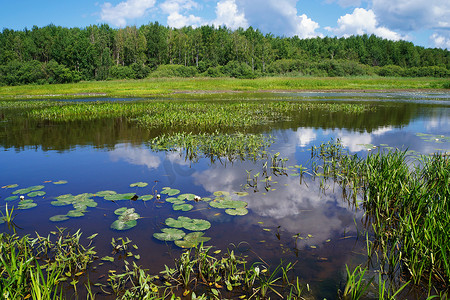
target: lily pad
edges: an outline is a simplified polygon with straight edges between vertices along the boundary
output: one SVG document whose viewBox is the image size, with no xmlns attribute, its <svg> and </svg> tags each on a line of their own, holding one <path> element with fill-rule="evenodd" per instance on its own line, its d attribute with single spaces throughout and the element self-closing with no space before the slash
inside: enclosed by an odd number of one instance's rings
<svg viewBox="0 0 450 300">
<path fill-rule="evenodd" d="M 201 219 L 193 219 L 186 217 L 181 217 L 181 216 L 177 218 L 179 219 L 168 218 L 165 222 L 167 226 L 171 227 L 180 228 L 184 228 L 188 230 L 195 231 L 203 231 L 208 229 L 211 227 L 211 223 L 209 221 Z"/>
<path fill-rule="evenodd" d="M 202 232 L 194 232 L 186 235 L 183 240 L 176 240 L 175 243 L 178 247 L 185 248 L 191 248 L 195 247 L 202 242 L 206 242 L 210 240 L 212 238 L 208 237 L 203 237 L 204 233 Z"/>
<path fill-rule="evenodd" d="M 49 218 L 49 220 L 53 222 L 59 222 L 64 221 L 69 219 L 70 218 L 66 215 L 56 215 Z"/>
<path fill-rule="evenodd" d="M 108 195 L 104 197 L 105 200 L 114 201 L 125 200 L 129 200 L 136 194 L 132 193 L 127 193 L 123 194 L 118 194 Z"/>
<path fill-rule="evenodd" d="M 144 187 L 148 186 L 148 183 L 144 182 L 138 182 L 130 184 L 130 187 Z"/>
<path fill-rule="evenodd" d="M 225 191 L 217 191 L 213 193 L 214 195 L 218 197 L 223 196 L 229 196 L 230 194 L 229 192 Z"/>
<path fill-rule="evenodd" d="M 119 220 L 123 222 L 126 222 L 139 219 L 140 217 L 140 215 L 136 213 L 134 208 L 129 208 L 131 209 L 127 209 L 119 216 Z"/>
<path fill-rule="evenodd" d="M 152 195 L 142 195 L 144 196 L 140 196 L 138 199 L 138 200 L 147 201 L 152 199 L 155 197 Z"/>
<path fill-rule="evenodd" d="M 5 198 L 5 201 L 13 201 L 19 198 L 18 196 L 12 196 Z"/>
<path fill-rule="evenodd" d="M 37 204 L 33 202 L 21 201 L 20 203 L 19 201 L 18 209 L 24 210 L 25 209 L 29 209 L 33 208 L 37 206 Z"/>
<path fill-rule="evenodd" d="M 33 186 L 26 188 L 20 189 L 13 192 L 11 193 L 14 194 L 27 194 L 33 191 L 37 191 L 42 189 L 46 186 L 40 185 L 36 185 L 38 186 Z"/>
<path fill-rule="evenodd" d="M 26 195 L 29 197 L 43 196 L 47 193 L 43 191 L 34 191 L 36 192 L 31 192 Z"/>
<path fill-rule="evenodd" d="M 64 184 L 67 184 L 69 182 L 65 180 L 60 180 L 52 183 L 58 185 Z"/>
<path fill-rule="evenodd" d="M 173 204 L 184 204 L 185 202 L 186 201 L 176 198 L 170 197 L 166 199 L 167 200 L 165 201 Z"/>
<path fill-rule="evenodd" d="M 110 227 L 113 229 L 118 230 L 127 230 L 136 226 L 137 225 L 137 221 L 136 220 L 132 220 L 125 222 L 121 220 L 117 220 L 113 222 Z"/>
<path fill-rule="evenodd" d="M 224 209 L 235 208 L 244 208 L 248 205 L 247 202 L 242 201 L 238 200 L 234 200 L 222 199 L 219 200 L 215 199 L 214 201 L 210 202 L 210 206 L 216 208 Z"/>
<path fill-rule="evenodd" d="M 180 190 L 176 189 L 166 188 L 168 187 L 162 189 L 161 194 L 167 194 L 168 196 L 172 196 L 176 195 L 180 193 Z"/>
<path fill-rule="evenodd" d="M 180 210 L 185 212 L 188 211 L 192 210 L 193 209 L 193 205 L 189 204 L 173 204 L 173 210 L 178 211 Z"/>
<path fill-rule="evenodd" d="M 95 192 L 95 196 L 101 197 L 105 197 L 105 196 L 117 194 L 117 192 L 109 190 L 103 190 L 105 191 L 100 191 L 96 193 Z"/>
<path fill-rule="evenodd" d="M 177 197 L 180 200 L 186 200 L 193 201 L 195 197 L 195 195 L 194 194 L 186 193 L 187 194 L 182 194 Z"/>
<path fill-rule="evenodd" d="M 185 232 L 179 229 L 173 228 L 163 228 L 161 233 L 154 233 L 153 236 L 155 238 L 162 241 L 174 241 L 182 239 L 186 234 L 185 233 Z"/>
<path fill-rule="evenodd" d="M 122 207 L 117 209 L 114 211 L 115 214 L 120 216 L 121 215 L 128 209 L 126 207 Z"/>
<path fill-rule="evenodd" d="M 234 209 L 226 209 L 225 212 L 226 213 L 229 215 L 233 215 L 233 216 L 237 215 L 242 216 L 248 214 L 248 210 L 245 208 L 238 208 Z"/>
<path fill-rule="evenodd" d="M 18 184 L 12 184 L 4 186 L 1 188 L 9 189 L 10 188 L 14 188 L 18 187 Z"/>
<path fill-rule="evenodd" d="M 72 210 L 68 212 L 67 215 L 67 216 L 72 217 L 80 217 L 84 216 L 84 213 L 82 211 L 78 210 Z"/>
<path fill-rule="evenodd" d="M 71 204 L 63 201 L 53 201 L 52 200 L 51 205 L 56 206 L 66 206 Z"/>
</svg>

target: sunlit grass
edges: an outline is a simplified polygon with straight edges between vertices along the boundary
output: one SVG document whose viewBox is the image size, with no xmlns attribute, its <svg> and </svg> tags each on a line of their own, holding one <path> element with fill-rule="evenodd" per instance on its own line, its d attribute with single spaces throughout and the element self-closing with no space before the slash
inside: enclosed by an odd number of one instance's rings
<svg viewBox="0 0 450 300">
<path fill-rule="evenodd" d="M 211 78 L 194 78 L 184 79 L 178 78 L 170 79 L 166 78 L 154 79 L 132 80 L 98 81 L 67 84 L 43 85 L 9 86 L 0 87 L 0 98 L 55 98 L 78 97 L 143 97 L 162 96 L 180 92 L 245 92 L 272 91 L 281 91 L 332 90 L 363 90 L 422 89 L 443 89 L 449 79 L 427 78 L 344 77 L 334 78 L 312 77 L 267 77 L 256 79 Z"/>
</svg>

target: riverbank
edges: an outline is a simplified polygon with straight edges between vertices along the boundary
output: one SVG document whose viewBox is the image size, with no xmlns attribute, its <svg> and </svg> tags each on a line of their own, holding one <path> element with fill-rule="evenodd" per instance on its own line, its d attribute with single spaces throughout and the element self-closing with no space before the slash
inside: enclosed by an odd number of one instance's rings
<svg viewBox="0 0 450 300">
<path fill-rule="evenodd" d="M 0 99 L 37 99 L 60 98 L 117 97 L 162 97 L 170 95 L 172 97 L 184 97 L 176 95 L 191 94 L 201 94 L 218 93 L 229 94 L 243 92 L 289 92 L 324 91 L 347 92 L 351 91 L 366 92 L 409 91 L 423 91 L 448 90 L 449 84 L 449 79 L 435 78 L 396 78 L 374 77 L 337 77 L 333 78 L 315 77 L 269 77 L 254 79 L 214 78 L 167 78 L 132 80 L 100 81 L 81 82 L 70 84 L 41 85 L 7 86 L 0 87 Z"/>
</svg>

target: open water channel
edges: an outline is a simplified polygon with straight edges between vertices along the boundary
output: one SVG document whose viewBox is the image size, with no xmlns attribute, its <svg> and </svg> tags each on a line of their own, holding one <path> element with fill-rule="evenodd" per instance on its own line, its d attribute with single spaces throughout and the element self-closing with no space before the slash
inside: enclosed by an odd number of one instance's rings
<svg viewBox="0 0 450 300">
<path fill-rule="evenodd" d="M 204 156 L 193 162 L 177 152 L 151 151 L 148 141 L 164 132 L 157 130 L 145 130 L 123 119 L 112 119 L 59 123 L 34 121 L 0 110 L 0 187 L 0 210 L 4 211 L 6 203 L 17 206 L 20 200 L 8 198 L 18 189 L 41 185 L 46 195 L 31 197 L 36 207 L 16 211 L 17 234 L 21 235 L 39 233 L 45 235 L 57 226 L 75 230 L 81 229 L 85 237 L 98 233 L 94 243 L 100 257 L 111 254 L 111 238 L 127 237 L 140 247 L 133 252 L 141 257 L 136 262 L 156 274 L 183 251 L 172 242 L 164 242 L 154 238 L 153 234 L 161 231 L 167 218 L 183 216 L 208 220 L 212 226 L 203 233 L 212 239 L 206 243 L 224 251 L 228 248 L 252 259 L 262 258 L 273 266 L 283 262 L 297 262 L 294 271 L 313 291 L 316 298 L 334 299 L 337 290 L 345 285 L 345 265 L 355 266 L 366 261 L 364 236 L 358 235 L 362 227 L 363 211 L 357 211 L 343 200 L 339 187 L 328 181 L 325 190 L 320 188 L 320 180 L 298 176 L 295 165 L 308 166 L 311 147 L 337 139 L 351 152 L 363 156 L 372 151 L 390 147 L 408 150 L 410 155 L 450 152 L 450 93 L 295 93 L 287 95 L 302 101 L 321 101 L 345 103 L 366 103 L 376 107 L 373 111 L 352 115 L 329 114 L 323 111 L 308 111 L 288 122 L 276 123 L 257 129 L 258 133 L 274 136 L 275 141 L 269 149 L 270 154 L 279 152 L 281 158 L 287 158 L 285 172 L 273 174 L 269 168 L 267 176 L 263 177 L 265 160 L 229 161 L 224 159 L 212 161 Z M 247 202 L 248 215 L 228 215 L 224 209 L 214 208 L 206 201 L 187 201 L 194 207 L 186 212 L 174 210 L 172 203 L 164 201 L 171 196 L 162 193 L 164 187 L 179 190 L 179 194 L 191 194 L 214 199 L 219 191 L 229 192 L 231 199 Z M 96 207 L 86 207 L 84 215 L 56 222 L 49 220 L 56 215 L 66 215 L 73 206 L 52 206 L 58 196 L 68 194 L 77 195 L 91 192 Z M 119 217 L 113 212 L 120 207 L 134 208 L 141 218 L 137 220 L 137 226 L 127 230 L 119 231 L 109 227 Z M 146 201 L 109 201 L 94 194 L 105 190 L 140 195 L 154 195 L 153 199 Z M 100 268 L 91 275 L 91 280 L 106 272 Z M 144 187 L 129 187 L 136 182 L 149 183 Z M 10 232 L 5 224 L 0 224 L 0 232 Z M 253 181 L 256 175 L 258 181 L 255 187 Z M 156 200 L 156 194 L 161 194 L 161 198 Z M 15 188 L 4 187 L 17 184 Z"/>
</svg>

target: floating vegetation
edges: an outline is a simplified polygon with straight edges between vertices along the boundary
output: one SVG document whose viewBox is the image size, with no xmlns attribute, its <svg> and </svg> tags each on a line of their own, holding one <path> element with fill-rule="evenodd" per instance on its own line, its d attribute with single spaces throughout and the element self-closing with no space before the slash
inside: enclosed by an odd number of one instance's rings
<svg viewBox="0 0 450 300">
<path fill-rule="evenodd" d="M 53 182 L 53 184 L 59 185 L 66 184 L 69 182 L 65 180 L 60 180 L 58 181 Z"/>
<path fill-rule="evenodd" d="M 30 187 L 17 190 L 11 193 L 13 194 L 27 194 L 33 191 L 37 191 L 42 189 L 46 186 L 40 185 L 36 185 L 38 186 L 32 186 Z"/>
<path fill-rule="evenodd" d="M 153 236 L 154 237 L 159 240 L 164 241 L 174 241 L 182 239 L 186 234 L 185 232 L 179 229 L 173 228 L 162 228 L 161 231 L 163 232 L 159 233 L 154 233 Z"/>
<path fill-rule="evenodd" d="M 3 186 L 1 187 L 7 189 L 14 188 L 15 188 L 19 186 L 18 184 L 12 184 Z"/>
<path fill-rule="evenodd" d="M 4 199 L 6 201 L 13 201 L 19 199 L 19 196 L 11 196 Z"/>
<path fill-rule="evenodd" d="M 117 194 L 117 192 L 109 190 L 104 190 L 106 191 L 100 191 L 96 193 L 95 192 L 95 196 L 101 197 L 110 196 L 108 195 L 113 195 Z"/>
<path fill-rule="evenodd" d="M 138 182 L 130 184 L 130 187 L 144 187 L 148 186 L 148 183 L 144 182 Z"/>
<path fill-rule="evenodd" d="M 190 204 L 173 204 L 172 209 L 173 207 L 173 210 L 177 211 L 181 211 L 186 212 L 192 210 L 194 206 Z"/>
<path fill-rule="evenodd" d="M 179 216 L 178 219 L 171 218 L 167 218 L 165 222 L 166 225 L 170 227 L 179 228 L 183 228 L 192 231 L 204 231 L 210 228 L 211 227 L 211 223 L 209 221 L 201 219 L 192 219 L 188 217 Z"/>
<path fill-rule="evenodd" d="M 178 200 L 186 200 L 193 201 L 195 199 L 195 195 L 194 194 L 186 193 L 184 194 L 182 194 L 177 197 Z"/>
<path fill-rule="evenodd" d="M 131 200 L 135 195 L 135 193 L 126 193 L 122 194 L 113 194 L 105 196 L 104 197 L 105 200 L 112 201 L 129 200 Z"/>
<path fill-rule="evenodd" d="M 267 157 L 267 148 L 275 141 L 272 137 L 259 134 L 245 134 L 241 133 L 229 134 L 221 134 L 217 131 L 212 134 L 202 133 L 204 134 L 178 133 L 171 135 L 164 135 L 157 137 L 150 141 L 150 146 L 152 150 L 161 151 L 179 151 L 183 152 L 185 157 L 193 161 L 197 160 L 200 156 L 204 156 L 214 160 L 224 157 L 231 161 L 238 159 L 257 159 Z"/>
<path fill-rule="evenodd" d="M 140 218 L 140 215 L 136 213 L 134 208 L 125 208 L 125 211 L 122 207 L 122 209 L 119 209 L 114 212 L 115 214 L 119 215 L 118 220 L 114 221 L 111 225 L 110 227 L 113 229 L 118 230 L 127 230 L 136 226 L 137 225 L 137 221 L 136 220 Z"/>
<path fill-rule="evenodd" d="M 139 199 L 136 200 L 148 201 L 154 198 L 154 196 L 152 195 L 143 195 L 137 198 Z"/>
<path fill-rule="evenodd" d="M 187 234 L 182 238 L 184 239 L 179 239 L 174 241 L 175 245 L 182 248 L 192 248 L 196 247 L 201 243 L 207 242 L 212 238 L 208 237 L 203 237 L 204 233 L 202 232 L 193 232 L 188 234 Z"/>
<path fill-rule="evenodd" d="M 37 191 L 35 192 L 31 192 L 27 194 L 28 197 L 32 197 L 43 196 L 47 193 L 43 191 Z"/>
<path fill-rule="evenodd" d="M 33 200 L 31 199 L 26 199 L 28 200 L 23 200 L 19 201 L 19 203 L 17 208 L 21 210 L 23 210 L 33 208 L 37 206 L 37 203 L 33 202 Z"/>
<path fill-rule="evenodd" d="M 161 194 L 167 194 L 168 196 L 172 196 L 176 195 L 180 193 L 180 190 L 176 189 L 173 189 L 169 187 L 164 187 L 162 191 L 161 190 Z"/>
<path fill-rule="evenodd" d="M 49 220 L 53 222 L 60 222 L 65 221 L 69 219 L 69 216 L 65 215 L 56 215 L 49 218 Z"/>
<path fill-rule="evenodd" d="M 84 216 L 84 214 L 87 210 L 88 207 L 92 208 L 97 207 L 98 203 L 91 198 L 96 195 L 89 193 L 85 193 L 77 195 L 67 194 L 56 197 L 57 200 L 51 202 L 51 205 L 56 206 L 63 206 L 72 205 L 74 209 L 68 212 L 65 216 L 70 217 L 79 217 Z M 65 220 L 58 217 L 63 215 L 58 215 L 50 218 L 51 221 L 58 222 Z"/>
</svg>

